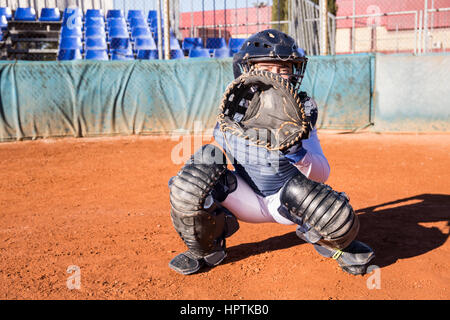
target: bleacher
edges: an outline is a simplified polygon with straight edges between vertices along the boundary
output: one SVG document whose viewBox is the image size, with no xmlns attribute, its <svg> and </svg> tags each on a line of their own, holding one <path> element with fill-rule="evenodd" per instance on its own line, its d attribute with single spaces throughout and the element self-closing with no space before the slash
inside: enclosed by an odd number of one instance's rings
<svg viewBox="0 0 450 320">
<path fill-rule="evenodd" d="M 18 8 L 13 12 L 7 8 L 0 8 L 0 16 L 2 32 L 2 57 L 11 60 L 55 60 L 57 55 L 57 50 L 61 25 L 59 10 L 55 9 L 47 8 L 42 9 L 40 17 L 38 19 L 34 8 Z"/>
<path fill-rule="evenodd" d="M 0 60 L 6 60 L 7 56 L 5 43 L 4 38 L 4 34 L 6 33 L 7 29 L 8 23 L 6 15 L 0 15 Z"/>
<path fill-rule="evenodd" d="M 56 8 L 43 8 L 38 19 L 33 8 L 19 8 L 14 12 L 6 8 L 0 8 L 0 27 L 2 31 L 0 35 L 0 59 L 19 60 L 129 60 L 141 59 L 145 60 L 158 59 L 158 51 L 157 46 L 159 39 L 155 10 L 150 10 L 146 16 L 142 10 L 129 10 L 125 16 L 123 10 L 109 10 L 105 15 L 101 9 L 89 9 L 84 14 L 80 8 L 66 8 L 62 14 Z M 180 41 L 175 37 L 174 31 L 170 30 L 170 59 L 195 58 L 199 57 L 208 58 L 228 58 L 238 51 L 245 39 L 230 38 L 228 44 L 224 38 L 207 38 L 205 44 L 202 38 L 186 38 Z M 26 42 L 28 46 L 22 46 Z M 2 47 L 4 52 L 2 56 Z"/>
</svg>

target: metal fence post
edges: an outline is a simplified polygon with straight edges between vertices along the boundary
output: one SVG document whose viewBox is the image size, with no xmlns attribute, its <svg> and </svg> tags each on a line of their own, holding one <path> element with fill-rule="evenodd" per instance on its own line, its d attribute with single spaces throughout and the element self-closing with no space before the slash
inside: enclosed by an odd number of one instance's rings
<svg viewBox="0 0 450 320">
<path fill-rule="evenodd" d="M 239 34 L 238 33 L 238 15 L 237 0 L 235 0 L 235 35 Z"/>
<path fill-rule="evenodd" d="M 423 36 L 424 42 L 424 53 L 427 53 L 428 49 L 428 0 L 424 0 L 424 32 Z"/>
<path fill-rule="evenodd" d="M 216 38 L 217 37 L 216 32 L 216 11 L 215 0 L 213 0 L 213 22 L 214 28 L 213 26 L 214 30 L 214 38 Z"/>
<path fill-rule="evenodd" d="M 162 34 L 162 23 L 161 18 L 162 20 L 161 11 L 161 0 L 157 0 L 157 22 L 158 42 L 158 59 L 163 59 L 162 40 L 163 39 Z"/>
<path fill-rule="evenodd" d="M 280 24 L 281 16 L 281 9 L 280 0 L 277 1 L 278 6 L 277 10 L 278 10 L 277 14 L 278 20 L 278 29 L 281 30 L 281 22 Z"/>
<path fill-rule="evenodd" d="M 352 22 L 351 39 L 351 53 L 354 54 L 355 52 L 355 25 L 356 7 L 356 0 L 353 0 L 353 13 Z"/>
<path fill-rule="evenodd" d="M 418 29 L 419 35 L 418 34 L 419 39 L 418 42 L 419 46 L 418 51 L 419 54 L 422 54 L 422 37 L 423 29 L 422 31 L 423 21 L 423 12 L 421 9 L 419 12 L 419 25 Z"/>
<path fill-rule="evenodd" d="M 226 0 L 224 0 L 224 37 L 226 41 L 227 39 L 227 15 L 226 4 Z"/>
<path fill-rule="evenodd" d="M 190 37 L 194 37 L 193 31 L 194 27 L 194 8 L 193 1 L 195 0 L 191 0 L 191 11 L 190 15 L 191 19 L 191 24 Z"/>
<path fill-rule="evenodd" d="M 164 57 L 166 60 L 170 60 L 170 15 L 169 0 L 164 0 L 164 48 L 165 52 L 164 53 Z"/>
<path fill-rule="evenodd" d="M 320 32 L 321 36 L 320 49 L 321 55 L 327 55 L 328 53 L 328 47 L 327 42 L 328 34 L 327 27 L 328 23 L 327 14 L 328 11 L 327 0 L 320 0 Z"/>
<path fill-rule="evenodd" d="M 202 35 L 203 41 L 206 41 L 205 30 L 205 11 L 204 0 L 202 0 Z"/>
<path fill-rule="evenodd" d="M 414 55 L 417 55 L 418 53 L 418 20 L 418 13 L 416 10 L 415 14 L 414 31 L 415 42 L 414 47 Z"/>
<path fill-rule="evenodd" d="M 246 0 L 246 21 L 248 21 L 248 0 Z M 247 38 L 249 35 L 249 29 L 248 22 L 246 28 Z"/>
</svg>

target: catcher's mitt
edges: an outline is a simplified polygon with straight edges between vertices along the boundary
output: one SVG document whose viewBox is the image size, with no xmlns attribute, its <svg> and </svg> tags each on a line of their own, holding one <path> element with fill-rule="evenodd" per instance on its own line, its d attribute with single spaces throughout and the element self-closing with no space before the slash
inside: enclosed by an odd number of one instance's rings
<svg viewBox="0 0 450 320">
<path fill-rule="evenodd" d="M 246 139 L 258 146 L 264 147 L 271 151 L 276 150 L 284 152 L 308 137 L 311 130 L 311 125 L 303 107 L 298 93 L 289 81 L 274 73 L 258 70 L 251 70 L 239 77 L 228 86 L 224 94 L 221 104 L 218 119 L 220 130 Z"/>
</svg>

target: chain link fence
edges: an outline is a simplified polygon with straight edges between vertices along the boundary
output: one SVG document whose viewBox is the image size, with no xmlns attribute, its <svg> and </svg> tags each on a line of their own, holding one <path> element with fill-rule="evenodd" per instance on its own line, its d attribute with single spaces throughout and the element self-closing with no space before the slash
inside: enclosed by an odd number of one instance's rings
<svg viewBox="0 0 450 320">
<path fill-rule="evenodd" d="M 90 59 L 92 51 L 106 51 L 93 54 L 93 58 L 102 60 L 127 59 L 144 59 L 163 58 L 165 49 L 163 37 L 166 24 L 170 27 L 169 49 L 171 58 L 204 56 L 215 57 L 231 57 L 239 48 L 245 39 L 252 34 L 265 29 L 274 28 L 289 32 L 289 0 L 270 0 L 266 1 L 244 0 L 169 0 L 167 14 L 164 0 L 0 0 L 1 33 L 0 44 L 0 59 L 17 60 L 67 60 Z M 106 43 L 91 40 L 99 35 L 104 38 Z M 99 46 L 90 47 L 91 42 L 103 43 Z M 92 34 L 92 25 L 101 29 Z M 117 32 L 116 26 L 120 25 L 124 32 Z M 116 48 L 116 41 L 125 44 Z M 118 50 L 127 52 L 116 56 Z M 144 52 L 138 53 L 144 43 Z M 147 41 L 140 41 L 147 37 L 152 37 Z M 129 40 L 114 41 L 116 38 Z M 101 22 L 92 20 L 101 18 Z M 135 17 L 141 20 L 132 21 Z M 197 49 L 205 51 L 199 53 Z"/>
<path fill-rule="evenodd" d="M 232 38 L 247 38 L 251 35 L 259 31 L 273 27 L 281 29 L 281 25 L 287 25 L 289 21 L 272 22 L 272 9 L 273 1 L 225 0 L 226 1 L 214 0 L 208 0 L 200 1 L 186 0 L 184 4 L 180 19 L 180 27 L 184 37 L 200 37 L 205 40 L 208 38 L 225 38 L 225 40 Z M 281 20 L 281 12 L 274 12 L 274 14 L 279 14 Z"/>
<path fill-rule="evenodd" d="M 278 29 L 292 35 L 309 56 L 323 54 L 325 45 L 327 54 L 350 54 L 367 52 L 420 54 L 450 51 L 450 0 L 325 0 L 328 6 L 326 29 L 321 18 L 320 0 L 168 0 L 168 13 L 165 6 L 166 0 L 0 0 L 0 60 L 40 60 L 107 59 L 140 59 L 194 57 L 198 56 L 221 57 L 233 56 L 247 37 L 259 31 L 270 28 Z M 165 25 L 170 28 L 169 46 L 163 47 L 163 35 Z M 100 35 L 106 40 L 100 45 L 91 46 L 95 41 L 89 40 Z M 92 26 L 102 28 L 92 35 Z M 79 40 L 62 40 L 65 38 L 79 38 Z M 116 42 L 115 38 L 129 38 Z M 145 49 L 139 55 L 139 47 Z M 171 50 L 168 56 L 163 52 Z M 153 40 L 140 40 L 147 37 Z"/>
<path fill-rule="evenodd" d="M 450 52 L 450 0 L 409 0 L 397 1 L 375 0 L 337 0 L 338 9 L 336 17 L 336 53 L 340 54 L 349 53 L 371 52 L 392 53 L 408 53 L 421 54 L 433 52 Z"/>
<path fill-rule="evenodd" d="M 290 35 L 296 39 L 300 47 L 302 47 L 308 55 L 317 55 L 321 54 L 321 26 L 320 22 L 321 18 L 320 8 L 316 1 L 306 0 L 290 0 L 289 6 L 290 10 L 289 19 L 290 23 L 289 30 Z M 326 32 L 327 36 L 326 43 L 327 48 L 326 52 L 332 54 L 336 54 L 336 23 L 335 10 L 330 11 L 331 5 L 327 13 L 327 28 Z"/>
</svg>

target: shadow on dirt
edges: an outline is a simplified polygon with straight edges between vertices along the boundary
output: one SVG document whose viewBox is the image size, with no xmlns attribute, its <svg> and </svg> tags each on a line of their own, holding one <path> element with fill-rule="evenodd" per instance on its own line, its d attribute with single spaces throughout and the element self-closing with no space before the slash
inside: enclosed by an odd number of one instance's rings
<svg viewBox="0 0 450 320">
<path fill-rule="evenodd" d="M 435 249 L 439 247 L 445 243 L 449 236 L 450 216 L 450 195 L 430 194 L 424 194 L 413 197 L 402 199 L 362 209 L 356 211 L 360 217 L 361 227 L 358 239 L 370 245 L 376 253 L 376 257 L 373 263 L 381 267 L 389 266 L 394 263 L 399 259 L 404 259 L 419 256 Z M 439 227 L 428 225 L 426 224 L 440 222 Z"/>
<path fill-rule="evenodd" d="M 238 261 L 247 258 L 247 257 L 261 254 L 267 252 L 291 248 L 300 244 L 306 243 L 300 239 L 296 236 L 295 232 L 289 232 L 289 233 L 271 238 L 258 242 L 242 244 L 229 248 L 228 252 L 228 256 L 223 264 L 226 264 Z"/>
<path fill-rule="evenodd" d="M 428 194 L 423 194 L 414 197 L 402 199 L 362 209 L 356 211 L 360 218 L 361 226 L 358 239 L 366 243 L 374 249 L 377 258 L 371 263 L 381 267 L 389 266 L 399 259 L 415 257 L 436 249 L 445 243 L 449 236 L 450 216 L 450 195 Z M 294 231 L 284 235 L 273 237 L 260 242 L 243 244 L 229 248 L 228 257 L 223 263 L 226 264 L 241 260 L 251 256 L 273 251 L 285 249 L 305 243 L 296 236 Z M 425 225 L 436 222 L 441 222 L 438 227 Z"/>
</svg>

